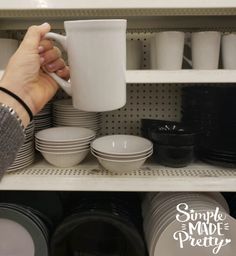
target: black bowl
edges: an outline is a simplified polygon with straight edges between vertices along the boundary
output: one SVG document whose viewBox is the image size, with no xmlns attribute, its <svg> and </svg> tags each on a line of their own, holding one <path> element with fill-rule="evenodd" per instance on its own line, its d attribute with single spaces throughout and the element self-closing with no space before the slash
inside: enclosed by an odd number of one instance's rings
<svg viewBox="0 0 236 256">
<path fill-rule="evenodd" d="M 85 212 L 74 214 L 66 218 L 56 230 L 51 241 L 51 256 L 58 255 L 107 255 L 142 256 L 147 256 L 145 245 L 142 237 L 139 232 L 133 224 L 133 223 L 119 216 L 115 216 L 103 211 L 96 211 L 94 212 Z"/>
<path fill-rule="evenodd" d="M 178 168 L 187 166 L 188 165 L 194 160 L 194 146 L 177 146 L 179 147 L 174 146 L 162 145 L 154 144 L 154 156 L 157 162 L 162 165 L 170 167 Z"/>
<path fill-rule="evenodd" d="M 195 143 L 196 132 L 195 132 L 189 127 L 181 123 L 168 121 L 149 119 L 142 119 L 142 132 L 143 136 L 148 138 L 152 141 L 158 144 L 164 145 L 177 146 L 185 146 L 194 145 Z"/>
</svg>

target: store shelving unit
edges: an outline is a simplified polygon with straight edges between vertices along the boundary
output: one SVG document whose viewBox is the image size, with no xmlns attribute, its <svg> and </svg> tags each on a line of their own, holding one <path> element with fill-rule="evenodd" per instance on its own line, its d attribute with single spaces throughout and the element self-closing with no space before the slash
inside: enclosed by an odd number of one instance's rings
<svg viewBox="0 0 236 256">
<path fill-rule="evenodd" d="M 145 70 L 127 71 L 126 75 L 126 79 L 127 83 L 136 83 L 134 84 L 141 83 L 236 83 L 236 72 L 233 70 L 218 70 L 190 70 L 168 71 Z"/>
<path fill-rule="evenodd" d="M 102 169 L 93 158 L 86 161 L 78 166 L 70 168 L 60 168 L 54 167 L 48 164 L 43 160 L 39 160 L 31 166 L 21 171 L 7 174 L 0 183 L 0 190 L 45 190 L 50 191 L 54 190 L 73 191 L 235 191 L 236 177 L 236 172 L 231 169 L 216 167 L 202 163 L 195 163 L 185 168 L 174 169 L 150 163 L 145 164 L 141 169 L 130 173 L 116 174 L 112 174 Z"/>
<path fill-rule="evenodd" d="M 47 21 L 51 23 L 54 29 L 63 29 L 63 20 L 72 19 L 115 18 L 128 18 L 128 30 L 135 38 L 139 38 L 139 33 L 142 33 L 142 40 L 146 40 L 144 34 L 167 29 L 180 29 L 184 31 L 189 31 L 205 29 L 209 30 L 232 31 L 236 30 L 236 1 L 228 0 L 216 0 L 212 1 L 200 0 L 121 0 L 117 1 L 111 0 L 30 0 L 0 1 L 0 30 L 2 34 L 16 35 L 18 30 L 24 31 L 29 25 Z M 42 160 L 38 160 L 35 164 L 21 171 L 6 174 L 0 184 L 0 190 L 32 190 L 111 191 L 236 191 L 236 170 L 216 167 L 202 163 L 195 163 L 185 168 L 175 169 L 148 163 L 140 170 L 128 174 L 117 175 L 102 171 L 95 160 L 88 160 L 76 167 L 62 169 L 51 166 Z M 129 89 L 131 94 L 136 96 L 138 102 L 145 92 L 150 106 L 155 99 L 154 94 L 160 92 L 162 102 L 156 107 L 157 114 L 152 112 L 152 117 L 171 118 L 179 118 L 179 100 L 178 96 L 170 97 L 169 93 L 178 93 L 175 85 L 191 83 L 236 83 L 236 72 L 229 70 L 199 71 L 193 70 L 163 71 L 147 70 L 147 66 L 145 70 L 135 71 L 127 71 L 127 83 L 132 85 Z M 119 113 L 104 114 L 104 126 L 107 125 L 107 131 L 114 130 L 110 125 L 124 116 Z M 137 111 L 142 112 L 131 102 L 124 111 L 128 111 L 130 116 Z M 150 115 L 150 110 L 146 109 L 142 117 Z M 156 84 L 156 90 L 152 87 L 148 87 L 144 84 Z M 173 115 L 171 108 L 176 112 Z M 147 61 L 149 56 L 145 56 Z M 165 84 L 166 88 L 160 84 Z"/>
</svg>

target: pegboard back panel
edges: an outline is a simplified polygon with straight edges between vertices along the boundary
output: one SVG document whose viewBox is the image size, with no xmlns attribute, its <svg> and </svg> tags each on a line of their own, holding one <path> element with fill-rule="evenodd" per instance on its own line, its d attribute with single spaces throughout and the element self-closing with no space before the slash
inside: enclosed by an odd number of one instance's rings
<svg viewBox="0 0 236 256">
<path fill-rule="evenodd" d="M 107 112 L 102 113 L 102 134 L 129 134 L 140 135 L 141 118 L 148 118 L 179 121 L 180 120 L 181 106 L 181 86 L 172 84 L 128 84 L 127 87 L 127 103 L 124 107 L 120 109 L 115 111 Z"/>
</svg>

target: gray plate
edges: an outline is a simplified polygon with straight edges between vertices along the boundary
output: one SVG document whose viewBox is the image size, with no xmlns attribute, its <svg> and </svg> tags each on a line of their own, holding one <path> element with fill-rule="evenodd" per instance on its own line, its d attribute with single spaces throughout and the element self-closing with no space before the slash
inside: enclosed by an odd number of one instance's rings
<svg viewBox="0 0 236 256">
<path fill-rule="evenodd" d="M 33 256 L 48 256 L 48 247 L 44 235 L 36 223 L 33 222 L 30 218 L 23 214 L 15 210 L 7 208 L 8 207 L 0 207 L 0 218 L 3 218 L 11 220 L 21 225 L 28 231 L 31 236 L 34 243 L 35 249 L 35 255 Z"/>
</svg>

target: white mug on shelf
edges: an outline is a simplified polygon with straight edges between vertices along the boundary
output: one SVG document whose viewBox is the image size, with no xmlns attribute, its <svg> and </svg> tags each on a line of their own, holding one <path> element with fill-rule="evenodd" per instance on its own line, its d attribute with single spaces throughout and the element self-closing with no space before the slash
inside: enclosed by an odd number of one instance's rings
<svg viewBox="0 0 236 256">
<path fill-rule="evenodd" d="M 221 33 L 216 31 L 206 31 L 204 32 L 196 32 L 192 33 L 192 57 L 193 69 L 200 69 L 209 70 L 218 69 L 219 61 L 220 49 L 221 37 Z"/>
<path fill-rule="evenodd" d="M 127 58 L 127 69 L 134 69 L 136 70 L 141 69 L 142 61 L 142 42 L 138 40 L 127 40 L 126 45 L 127 43 L 127 52 L 126 50 Z"/>
<path fill-rule="evenodd" d="M 85 111 L 95 111 L 97 112 L 114 110 L 123 107 L 126 102 L 126 81 L 125 77 L 126 73 L 126 35 L 127 21 L 118 19 L 116 20 L 106 20 L 87 20 L 65 21 L 65 25 L 66 37 L 55 33 L 47 33 L 46 38 L 55 40 L 61 44 L 67 52 L 70 69 L 71 83 L 64 80 L 59 77 L 54 73 L 49 73 L 67 93 L 72 96 L 74 107 Z"/>
<path fill-rule="evenodd" d="M 184 44 L 185 34 L 184 32 L 174 31 L 164 31 L 166 32 L 162 32 L 156 33 L 155 38 L 155 45 L 154 49 L 156 50 L 155 60 L 152 62 L 156 65 L 156 69 L 165 70 L 178 70 L 182 68 L 183 56 Z"/>
<path fill-rule="evenodd" d="M 236 33 L 233 33 L 229 34 L 225 34 L 222 38 L 222 54 L 223 68 L 226 69 L 236 69 Z"/>
<path fill-rule="evenodd" d="M 156 48 L 155 35 L 152 35 L 150 39 L 150 68 L 152 69 L 156 69 L 156 57 L 157 59 L 156 52 Z"/>
<path fill-rule="evenodd" d="M 13 54 L 14 54 L 18 47 L 18 41 L 13 39 L 10 39 L 0 38 L 0 50 L 1 48 L 0 55 L 0 70 L 4 70 L 6 67 L 9 60 Z"/>
</svg>

